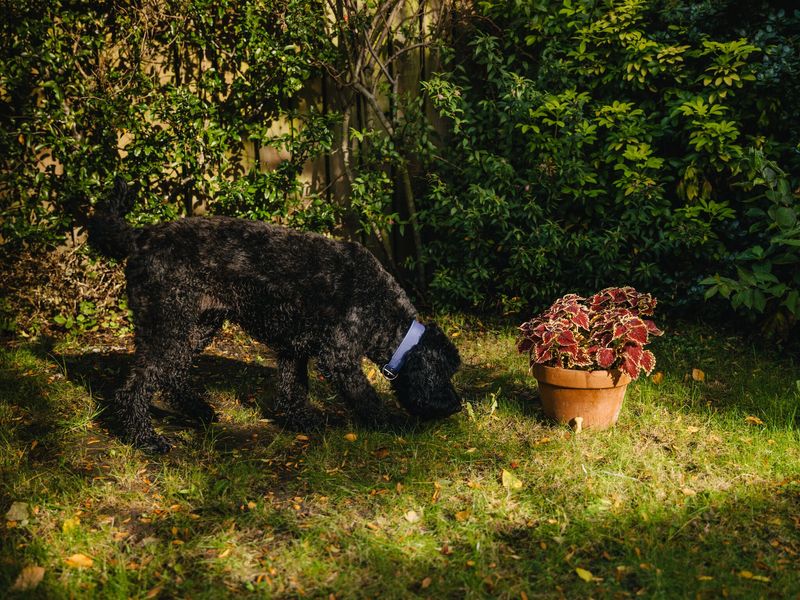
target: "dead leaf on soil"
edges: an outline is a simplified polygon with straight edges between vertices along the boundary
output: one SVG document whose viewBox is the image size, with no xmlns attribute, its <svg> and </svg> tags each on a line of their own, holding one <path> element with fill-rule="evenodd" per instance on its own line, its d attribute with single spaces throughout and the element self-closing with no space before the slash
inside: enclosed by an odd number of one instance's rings
<svg viewBox="0 0 800 600">
<path fill-rule="evenodd" d="M 92 567 L 93 563 L 93 559 L 85 554 L 77 553 L 66 558 L 65 561 L 67 565 L 73 568 L 88 568 Z"/>
<path fill-rule="evenodd" d="M 430 577 L 425 577 L 420 584 L 422 589 L 426 589 L 430 586 L 432 582 L 432 578 Z"/>
<path fill-rule="evenodd" d="M 42 581 L 46 570 L 43 567 L 36 565 L 24 567 L 18 576 L 11 588 L 11 591 L 26 591 L 35 589 Z"/>
<path fill-rule="evenodd" d="M 651 379 L 654 384 L 659 385 L 664 381 L 664 373 L 660 371 L 654 373 Z"/>
<path fill-rule="evenodd" d="M 414 523 L 419 522 L 420 518 L 419 514 L 415 511 L 414 510 L 410 510 L 405 513 L 404 518 L 410 523 Z"/>
<path fill-rule="evenodd" d="M 344 439 L 350 442 L 354 442 L 358 439 L 356 434 L 351 432 L 344 435 Z"/>
<path fill-rule="evenodd" d="M 455 513 L 455 517 L 456 521 L 461 522 L 468 520 L 471 514 L 470 510 L 466 509 L 466 510 L 459 511 Z"/>
<path fill-rule="evenodd" d="M 697 382 L 704 382 L 705 380 L 705 374 L 702 370 L 695 368 L 693 368 L 691 374 L 692 379 Z"/>
<path fill-rule="evenodd" d="M 10 507 L 5 516 L 7 520 L 19 522 L 23 525 L 27 524 L 29 516 L 28 508 L 28 504 L 24 502 L 13 502 Z"/>
<path fill-rule="evenodd" d="M 503 487 L 510 491 L 515 490 L 521 489 L 523 485 L 522 481 L 506 469 L 502 469 L 501 479 Z"/>
<path fill-rule="evenodd" d="M 744 418 L 745 422 L 751 425 L 758 426 L 764 425 L 764 423 L 761 419 L 757 417 L 752 415 L 749 415 Z"/>
</svg>

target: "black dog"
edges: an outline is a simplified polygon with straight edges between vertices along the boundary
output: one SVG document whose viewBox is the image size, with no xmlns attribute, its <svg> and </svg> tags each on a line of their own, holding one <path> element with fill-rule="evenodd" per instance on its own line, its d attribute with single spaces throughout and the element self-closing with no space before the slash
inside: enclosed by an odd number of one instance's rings
<svg viewBox="0 0 800 600">
<path fill-rule="evenodd" d="M 380 399 L 360 369 L 363 355 L 382 368 L 406 411 L 423 419 L 449 416 L 462 407 L 450 380 L 461 362 L 456 347 L 434 323 L 424 327 L 415 321 L 416 311 L 401 287 L 363 246 L 259 222 L 225 217 L 189 218 L 139 229 L 133 228 L 123 220 L 132 203 L 126 184 L 118 178 L 112 196 L 89 220 L 90 243 L 105 255 L 120 260 L 127 258 L 126 274 L 129 305 L 134 314 L 136 349 L 134 368 L 113 402 L 126 439 L 138 447 L 164 452 L 170 448 L 166 440 L 154 431 L 149 416 L 150 399 L 158 389 L 183 413 L 207 423 L 216 418 L 203 396 L 188 384 L 191 360 L 207 346 L 226 319 L 238 324 L 254 338 L 269 345 L 277 354 L 279 385 L 277 407 L 291 426 L 303 429 L 319 426 L 319 416 L 308 402 L 307 363 L 315 357 L 320 371 L 328 376 L 357 416 L 368 421 L 380 412 Z"/>
</svg>

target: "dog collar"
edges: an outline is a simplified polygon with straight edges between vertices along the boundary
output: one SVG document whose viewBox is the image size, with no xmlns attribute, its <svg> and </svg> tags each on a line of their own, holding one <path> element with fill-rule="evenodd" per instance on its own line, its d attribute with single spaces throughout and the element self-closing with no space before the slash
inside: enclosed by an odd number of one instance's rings
<svg viewBox="0 0 800 600">
<path fill-rule="evenodd" d="M 381 371 L 388 381 L 394 380 L 397 376 L 404 363 L 406 356 L 411 349 L 416 346 L 425 330 L 425 326 L 420 323 L 415 319 L 412 323 L 401 342 L 388 363 L 384 365 Z"/>
</svg>

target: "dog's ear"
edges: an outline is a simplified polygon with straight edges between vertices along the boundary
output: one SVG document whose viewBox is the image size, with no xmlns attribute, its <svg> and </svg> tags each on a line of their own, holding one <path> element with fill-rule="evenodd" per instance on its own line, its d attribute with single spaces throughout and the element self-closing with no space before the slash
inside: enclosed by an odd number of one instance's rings
<svg viewBox="0 0 800 600">
<path fill-rule="evenodd" d="M 443 330 L 435 323 L 430 323 L 425 325 L 426 329 L 421 338 L 419 343 L 424 344 L 432 349 L 437 351 L 441 354 L 452 371 L 455 372 L 461 364 L 460 356 L 456 347 Z"/>
</svg>

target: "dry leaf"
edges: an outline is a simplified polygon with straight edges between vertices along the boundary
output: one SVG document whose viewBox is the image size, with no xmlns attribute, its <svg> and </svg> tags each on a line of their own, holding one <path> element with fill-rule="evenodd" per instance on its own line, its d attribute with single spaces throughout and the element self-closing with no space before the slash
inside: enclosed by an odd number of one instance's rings
<svg viewBox="0 0 800 600">
<path fill-rule="evenodd" d="M 651 379 L 654 384 L 659 385 L 664 381 L 664 373 L 660 371 L 654 373 Z"/>
<path fill-rule="evenodd" d="M 448 556 L 453 554 L 453 551 L 449 546 L 447 543 L 443 544 L 440 550 L 441 554 Z"/>
<path fill-rule="evenodd" d="M 382 459 L 388 457 L 390 453 L 388 448 L 384 447 L 380 447 L 374 451 L 374 454 L 377 458 Z"/>
<path fill-rule="evenodd" d="M 752 415 L 747 415 L 749 416 L 745 417 L 745 422 L 751 425 L 755 425 L 757 426 L 764 425 L 764 423 L 761 419 L 757 417 Z"/>
<path fill-rule="evenodd" d="M 432 582 L 432 578 L 430 577 L 425 577 L 420 584 L 422 589 L 426 589 L 430 586 Z"/>
<path fill-rule="evenodd" d="M 687 432 L 691 434 L 696 433 L 701 430 L 700 429 L 699 427 L 692 426 L 688 426 L 687 428 Z"/>
<path fill-rule="evenodd" d="M 11 588 L 11 591 L 26 591 L 35 589 L 42 581 L 46 570 L 40 566 L 35 565 L 33 566 L 28 566 L 23 568 Z"/>
<path fill-rule="evenodd" d="M 230 555 L 232 550 L 230 549 L 232 548 L 228 548 L 219 553 L 218 558 L 223 559 Z"/>
<path fill-rule="evenodd" d="M 93 559 L 85 554 L 77 553 L 66 558 L 65 561 L 68 566 L 75 568 L 90 568 L 93 564 Z"/>
<path fill-rule="evenodd" d="M 298 441 L 303 441 L 301 442 L 309 441 L 309 436 L 302 434 L 298 434 L 295 439 Z"/>
<path fill-rule="evenodd" d="M 163 587 L 164 586 L 160 585 L 149 590 L 145 597 L 148 600 L 150 600 L 159 596 L 162 591 Z"/>
<path fill-rule="evenodd" d="M 701 382 L 705 381 L 705 374 L 702 370 L 695 368 L 693 368 L 691 372 L 691 377 L 694 381 Z"/>
<path fill-rule="evenodd" d="M 510 491 L 513 490 L 521 489 L 523 485 L 522 481 L 506 469 L 503 468 L 501 478 L 503 487 Z"/>
<path fill-rule="evenodd" d="M 11 521 L 24 522 L 23 525 L 26 523 L 29 517 L 28 508 L 28 504 L 24 502 L 13 502 L 10 507 L 5 516 L 7 520 Z"/>
<path fill-rule="evenodd" d="M 684 495 L 689 496 L 695 496 L 697 492 L 690 488 L 686 487 L 685 487 L 681 490 Z"/>
<path fill-rule="evenodd" d="M 580 567 L 576 567 L 575 570 L 576 573 L 583 581 L 590 582 L 593 580 L 593 576 L 591 572 Z"/>
<path fill-rule="evenodd" d="M 420 517 L 416 511 L 412 510 L 406 512 L 404 516 L 406 520 L 410 523 L 414 523 L 420 520 Z"/>
<path fill-rule="evenodd" d="M 344 439 L 350 442 L 354 442 L 358 439 L 356 434 L 351 432 L 344 435 Z"/>
<path fill-rule="evenodd" d="M 463 522 L 467 520 L 470 516 L 471 515 L 471 511 L 467 509 L 465 510 L 459 511 L 455 513 L 455 519 L 459 522 Z"/>
</svg>

